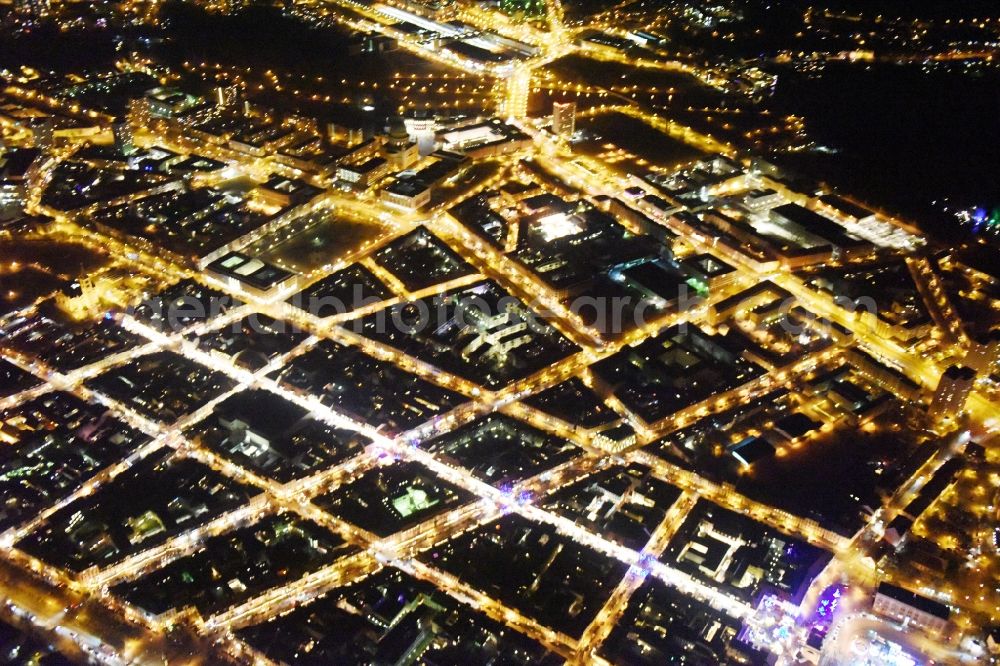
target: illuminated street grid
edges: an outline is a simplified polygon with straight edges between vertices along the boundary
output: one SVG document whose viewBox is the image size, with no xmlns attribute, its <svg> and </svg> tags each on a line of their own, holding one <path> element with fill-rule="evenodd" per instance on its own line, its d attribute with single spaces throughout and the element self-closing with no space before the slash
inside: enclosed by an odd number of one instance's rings
<svg viewBox="0 0 1000 666">
<path fill-rule="evenodd" d="M 544 21 L 514 25 L 469 2 L 458 13 L 476 35 L 395 6 L 345 1 L 297 7 L 305 17 L 397 40 L 399 49 L 454 71 L 454 87 L 493 77 L 499 85 L 469 93 L 506 120 L 440 132 L 440 140 L 488 177 L 444 181 L 422 205 L 402 203 L 436 172 L 454 173 L 454 155 L 420 156 L 404 167 L 406 143 L 390 129 L 384 152 L 351 147 L 323 169 L 315 128 L 302 118 L 276 125 L 268 114 L 245 118 L 226 109 L 183 122 L 129 118 L 129 133 L 146 169 L 104 147 L 53 148 L 34 164 L 24 209 L 49 221 L 24 232 L 108 255 L 101 273 L 8 309 L 0 343 L 2 585 L 12 611 L 104 662 L 362 663 L 418 654 L 438 663 L 656 663 L 662 655 L 690 654 L 697 664 L 758 657 L 770 650 L 785 664 L 804 650 L 831 583 L 849 582 L 856 614 L 879 582 L 893 582 L 953 607 L 953 626 L 941 640 L 910 631 L 909 642 L 946 664 L 962 655 L 959 639 L 1000 616 L 992 573 L 994 531 L 956 532 L 958 495 L 967 491 L 981 517 L 996 494 L 995 452 L 989 446 L 998 392 L 986 382 L 972 388 L 964 417 L 928 422 L 925 409 L 943 372 L 970 347 L 941 276 L 957 281 L 947 259 L 930 266 L 915 253 L 923 243 L 901 222 L 836 198 L 808 196 L 752 166 L 740 149 L 634 104 L 635 89 L 599 88 L 615 103 L 581 107 L 576 121 L 618 112 L 684 144 L 700 158 L 639 177 L 630 173 L 639 158 L 615 147 L 577 153 L 541 119 L 526 114 L 529 96 L 574 89 L 546 65 L 568 55 L 673 73 L 725 90 L 729 74 L 654 57 L 627 59 L 614 49 L 627 32 L 607 25 L 600 35 L 564 25 L 559 2 L 548 3 Z M 25 81 L 2 95 L 80 118 L 101 119 L 106 107 L 88 108 L 89 88 L 67 103 Z M 372 229 L 319 262 L 290 255 L 322 239 L 325 214 Z M 952 586 L 932 576 L 943 549 L 971 549 L 977 569 Z M 882 554 L 884 538 L 908 529 L 926 545 L 921 565 Z M 181 115 L 212 107 L 195 96 L 140 90 L 149 104 Z M 614 323 L 610 309 L 575 310 L 578 299 L 647 298 L 641 322 L 633 305 Z M 381 153 L 394 165 L 395 190 L 358 183 Z M 472 296 L 504 316 L 463 321 L 459 301 Z M 802 504 L 793 497 L 841 476 L 858 482 Z M 433 49 L 419 36 L 428 29 L 448 32 L 449 48 Z M 877 314 L 853 311 L 866 289 L 875 289 Z M 530 326 L 510 328 L 510 317 L 544 315 Z M 413 324 L 428 311 L 427 328 L 402 331 L 391 323 Z M 968 431 L 988 447 L 977 458 Z M 295 85 L 268 73 L 275 90 Z M 12 145 L 25 137 L 3 124 Z M 485 133 L 462 145 L 462 131 Z"/>
</svg>

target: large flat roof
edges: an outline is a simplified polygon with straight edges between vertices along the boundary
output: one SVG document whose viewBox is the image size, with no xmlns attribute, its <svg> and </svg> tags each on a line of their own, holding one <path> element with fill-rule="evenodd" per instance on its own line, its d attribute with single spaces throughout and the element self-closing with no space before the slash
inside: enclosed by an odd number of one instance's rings
<svg viewBox="0 0 1000 666">
<path fill-rule="evenodd" d="M 883 582 L 878 585 L 878 594 L 888 597 L 929 614 L 940 618 L 944 620 L 948 620 L 950 616 L 950 610 L 947 606 L 943 604 L 900 587 L 887 583 Z"/>
</svg>

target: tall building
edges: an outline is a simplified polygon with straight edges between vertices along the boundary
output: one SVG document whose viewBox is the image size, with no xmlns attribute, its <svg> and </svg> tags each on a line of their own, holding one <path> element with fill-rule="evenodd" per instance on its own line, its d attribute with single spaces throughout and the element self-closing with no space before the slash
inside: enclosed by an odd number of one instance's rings
<svg viewBox="0 0 1000 666">
<path fill-rule="evenodd" d="M 531 71 L 524 67 L 517 67 L 507 76 L 504 94 L 500 98 L 499 116 L 509 118 L 523 118 L 527 115 L 531 84 Z"/>
<path fill-rule="evenodd" d="M 18 216 L 23 210 L 29 183 L 29 175 L 37 170 L 35 164 L 42 152 L 32 148 L 23 148 L 7 150 L 0 141 L 0 220 Z"/>
<path fill-rule="evenodd" d="M 218 86 L 215 91 L 215 99 L 217 107 L 234 107 L 238 105 L 242 96 L 242 87 L 239 85 Z"/>
<path fill-rule="evenodd" d="M 929 408 L 929 414 L 936 418 L 957 416 L 964 411 L 966 403 L 976 377 L 976 372 L 971 368 L 960 365 L 953 365 L 944 372 L 936 389 Z"/>
<path fill-rule="evenodd" d="M 128 102 L 128 108 L 126 116 L 127 122 L 130 124 L 134 131 L 140 128 L 144 129 L 149 128 L 152 117 L 151 105 L 148 99 L 144 97 L 142 98 L 133 99 Z"/>
<path fill-rule="evenodd" d="M 402 170 L 408 168 L 419 160 L 419 149 L 416 143 L 410 140 L 409 135 L 402 118 L 394 118 L 389 125 L 384 146 L 384 155 L 394 170 Z"/>
<path fill-rule="evenodd" d="M 552 130 L 555 135 L 562 137 L 571 137 L 575 132 L 575 124 L 576 102 L 554 102 L 552 116 Z"/>
<path fill-rule="evenodd" d="M 46 118 L 33 127 L 33 136 L 34 146 L 38 148 L 49 148 L 53 146 L 56 140 L 55 135 L 55 128 L 51 118 Z"/>
<path fill-rule="evenodd" d="M 132 126 L 126 122 L 120 122 L 113 125 L 112 129 L 115 148 L 118 154 L 125 157 L 132 155 L 137 150 L 134 141 L 134 136 Z"/>
<path fill-rule="evenodd" d="M 963 364 L 984 375 L 992 374 L 1000 369 L 1000 328 L 980 336 L 973 336 L 967 354 L 963 360 Z"/>
</svg>

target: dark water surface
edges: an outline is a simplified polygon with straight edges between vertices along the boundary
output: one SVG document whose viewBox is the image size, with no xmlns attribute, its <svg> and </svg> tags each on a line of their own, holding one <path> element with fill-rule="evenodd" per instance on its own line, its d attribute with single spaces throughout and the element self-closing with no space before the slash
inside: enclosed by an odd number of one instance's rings
<svg viewBox="0 0 1000 666">
<path fill-rule="evenodd" d="M 782 157 L 779 161 L 842 188 L 875 205 L 884 206 L 915 219 L 927 232 L 947 238 L 966 231 L 940 209 L 940 201 L 948 197 L 955 206 L 1000 206 L 1000 70 L 966 73 L 953 66 L 948 70 L 925 71 L 920 65 L 833 65 L 813 79 L 790 71 L 781 75 L 775 101 L 784 111 L 804 115 L 812 137 L 839 152 L 835 155 L 801 154 Z"/>
</svg>

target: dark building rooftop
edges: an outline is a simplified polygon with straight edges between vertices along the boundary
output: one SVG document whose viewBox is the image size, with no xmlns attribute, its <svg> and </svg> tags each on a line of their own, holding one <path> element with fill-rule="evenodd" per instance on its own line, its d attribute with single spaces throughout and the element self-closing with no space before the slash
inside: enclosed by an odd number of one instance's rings
<svg viewBox="0 0 1000 666">
<path fill-rule="evenodd" d="M 950 609 L 945 605 L 914 593 L 910 591 L 888 583 L 883 582 L 878 585 L 878 594 L 888 597 L 929 614 L 936 616 L 944 620 L 948 620 L 950 616 Z"/>
<path fill-rule="evenodd" d="M 765 458 L 772 457 L 775 453 L 775 447 L 761 437 L 751 437 L 746 438 L 731 448 L 731 452 L 734 457 L 744 465 L 752 465 L 756 462 Z"/>
<path fill-rule="evenodd" d="M 975 378 L 976 374 L 975 370 L 965 366 L 959 365 L 952 365 L 945 371 L 943 376 L 954 381 L 969 381 Z"/>
<path fill-rule="evenodd" d="M 819 197 L 820 201 L 845 216 L 857 220 L 863 219 L 874 215 L 873 211 L 856 204 L 839 195 L 833 194 L 830 194 Z"/>
</svg>

